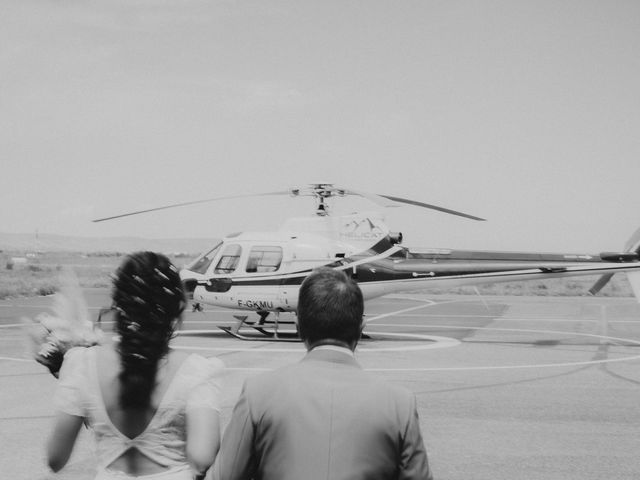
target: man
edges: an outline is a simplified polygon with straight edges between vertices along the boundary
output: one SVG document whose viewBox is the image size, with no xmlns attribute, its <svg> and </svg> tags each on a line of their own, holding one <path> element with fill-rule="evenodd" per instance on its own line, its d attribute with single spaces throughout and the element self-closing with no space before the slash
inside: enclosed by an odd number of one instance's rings
<svg viewBox="0 0 640 480">
<path fill-rule="evenodd" d="M 415 398 L 411 392 L 388 384 L 364 372 L 355 359 L 353 353 L 362 332 L 363 298 L 359 286 L 342 272 L 325 267 L 316 270 L 304 281 L 300 289 L 297 315 L 299 332 L 309 352 L 299 363 L 248 379 L 245 383 L 224 435 L 216 466 L 220 480 L 246 479 L 283 480 L 432 479 L 420 430 Z"/>
</svg>

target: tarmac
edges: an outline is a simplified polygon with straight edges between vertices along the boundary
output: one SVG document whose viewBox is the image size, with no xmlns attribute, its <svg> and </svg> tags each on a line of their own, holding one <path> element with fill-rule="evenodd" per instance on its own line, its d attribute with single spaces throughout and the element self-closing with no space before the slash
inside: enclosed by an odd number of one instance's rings
<svg viewBox="0 0 640 480">
<path fill-rule="evenodd" d="M 355 353 L 365 369 L 394 383 L 406 386 L 417 395 L 421 425 L 435 478 L 451 480 L 612 479 L 640 479 L 640 434 L 640 305 L 632 298 L 566 297 L 498 297 L 405 295 L 384 297 L 366 304 L 367 334 Z M 50 307 L 52 297 L 0 300 L 0 470 L 2 478 L 33 480 L 59 479 L 78 480 L 93 479 L 95 466 L 90 435 L 83 430 L 68 465 L 58 474 L 49 473 L 44 460 L 44 446 L 51 427 L 53 411 L 50 401 L 57 381 L 27 354 L 19 318 L 32 317 Z M 188 312 L 174 347 L 221 358 L 226 366 L 222 411 L 224 428 L 245 378 L 298 360 L 305 354 L 302 344 L 235 339 L 216 327 L 235 323 L 230 311 L 207 309 L 203 312 Z M 108 289 L 94 289 L 85 291 L 92 313 L 109 304 Z M 108 334 L 111 325 L 102 325 Z"/>
</svg>

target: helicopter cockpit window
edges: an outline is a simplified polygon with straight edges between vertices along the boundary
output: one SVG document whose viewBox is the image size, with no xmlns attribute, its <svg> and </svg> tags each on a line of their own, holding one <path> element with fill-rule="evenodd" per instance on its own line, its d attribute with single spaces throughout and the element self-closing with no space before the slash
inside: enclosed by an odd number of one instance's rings
<svg viewBox="0 0 640 480">
<path fill-rule="evenodd" d="M 236 270 L 240 257 L 242 250 L 241 246 L 236 244 L 232 244 L 227 246 L 222 253 L 221 257 L 216 266 L 214 272 L 216 274 L 227 274 L 232 273 Z"/>
<path fill-rule="evenodd" d="M 187 267 L 187 269 L 196 273 L 205 274 L 212 261 L 218 252 L 222 243 L 219 243 L 211 250 L 197 259 L 193 264 Z"/>
<path fill-rule="evenodd" d="M 250 252 L 248 262 L 247 260 L 246 272 L 250 273 L 255 272 L 272 272 L 277 271 L 282 261 L 283 255 L 282 248 L 278 246 L 254 246 Z"/>
</svg>

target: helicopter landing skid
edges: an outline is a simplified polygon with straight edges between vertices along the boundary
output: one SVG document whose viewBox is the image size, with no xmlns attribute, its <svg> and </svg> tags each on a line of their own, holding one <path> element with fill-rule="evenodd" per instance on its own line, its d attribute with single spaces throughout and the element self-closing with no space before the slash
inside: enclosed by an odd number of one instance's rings
<svg viewBox="0 0 640 480">
<path fill-rule="evenodd" d="M 301 342 L 300 338 L 296 334 L 290 333 L 278 333 L 276 336 L 276 332 L 269 331 L 259 327 L 252 327 L 263 335 L 247 335 L 239 333 L 239 331 L 231 327 L 225 326 L 219 326 L 219 328 L 233 337 L 241 340 L 250 341 L 259 341 L 282 342 Z"/>
<path fill-rule="evenodd" d="M 298 334 L 293 332 L 279 332 L 266 330 L 265 328 L 256 326 L 251 327 L 266 336 L 272 338 L 286 338 L 295 339 L 300 341 Z"/>
</svg>

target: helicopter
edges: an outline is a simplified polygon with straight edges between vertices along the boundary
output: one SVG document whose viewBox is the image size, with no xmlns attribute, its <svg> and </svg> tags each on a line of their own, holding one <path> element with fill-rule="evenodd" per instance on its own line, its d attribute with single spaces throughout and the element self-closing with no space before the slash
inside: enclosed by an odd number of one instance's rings
<svg viewBox="0 0 640 480">
<path fill-rule="evenodd" d="M 410 249 L 402 245 L 403 233 L 389 230 L 381 209 L 333 216 L 328 200 L 352 195 L 362 197 L 382 208 L 406 204 L 438 211 L 476 221 L 485 221 L 481 217 L 401 197 L 376 194 L 335 186 L 330 183 L 314 183 L 301 188 L 292 188 L 287 191 L 214 198 L 164 206 L 93 220 L 99 222 L 159 210 L 219 200 L 251 196 L 288 194 L 293 197 L 308 196 L 315 198 L 315 211 L 308 216 L 290 218 L 275 232 L 246 232 L 230 234 L 181 269 L 180 275 L 195 312 L 206 305 L 233 309 L 236 325 L 218 327 L 238 339 L 299 341 L 295 316 L 299 287 L 314 268 L 324 266 L 343 271 L 360 285 L 365 301 L 393 293 L 431 287 L 452 287 L 502 282 L 587 275 L 602 275 L 589 291 L 593 296 L 603 288 L 616 272 L 626 272 L 636 297 L 640 299 L 640 228 L 634 233 L 622 251 L 596 254 L 562 254 L 459 250 L 438 248 Z M 245 326 L 259 333 L 249 336 L 240 330 Z M 281 319 L 283 313 L 295 314 L 293 320 Z M 257 320 L 250 320 L 246 311 L 257 314 Z M 294 329 L 282 330 L 282 324 L 294 325 Z"/>
</svg>

